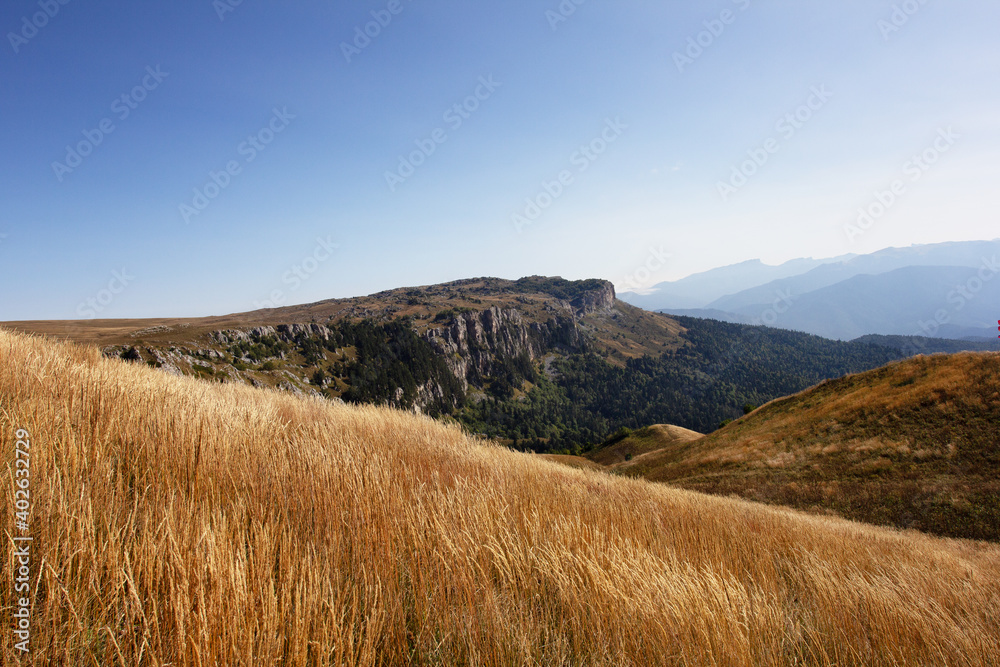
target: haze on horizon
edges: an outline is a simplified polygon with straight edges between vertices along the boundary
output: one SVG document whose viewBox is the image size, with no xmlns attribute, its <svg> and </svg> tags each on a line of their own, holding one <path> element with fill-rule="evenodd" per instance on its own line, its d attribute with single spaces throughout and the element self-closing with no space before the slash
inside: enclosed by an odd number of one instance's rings
<svg viewBox="0 0 1000 667">
<path fill-rule="evenodd" d="M 885 247 L 996 238 L 995 167 L 1000 150 L 998 5 L 988 1 L 855 0 L 812 7 L 786 1 L 726 0 L 681 7 L 637 0 L 492 1 L 457 7 L 440 1 L 380 0 L 349 6 L 311 0 L 290 6 L 244 0 L 184 0 L 167 4 L 34 0 L 0 8 L 3 138 L 0 160 L 0 279 L 8 287 L 0 304 L 0 320 L 78 318 L 81 304 L 114 284 L 116 293 L 99 317 L 201 316 L 296 304 L 483 275 L 514 278 L 533 274 L 608 278 L 621 288 L 652 257 L 667 257 L 640 287 L 755 258 L 773 265 L 795 258 L 871 253 Z"/>
</svg>

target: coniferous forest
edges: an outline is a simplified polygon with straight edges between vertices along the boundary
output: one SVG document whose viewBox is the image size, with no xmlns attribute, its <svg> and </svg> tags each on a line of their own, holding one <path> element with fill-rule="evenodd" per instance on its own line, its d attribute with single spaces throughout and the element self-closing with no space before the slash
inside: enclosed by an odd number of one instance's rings
<svg viewBox="0 0 1000 667">
<path fill-rule="evenodd" d="M 874 368 L 904 356 L 900 350 L 864 342 L 840 342 L 790 331 L 678 316 L 686 344 L 659 356 L 641 356 L 615 365 L 587 342 L 574 347 L 553 343 L 556 356 L 547 371 L 539 360 L 531 361 L 525 353 L 492 358 L 488 374 L 471 373 L 466 390 L 444 360 L 405 318 L 385 322 L 343 321 L 332 326 L 328 340 L 302 335 L 291 344 L 265 337 L 252 343 L 242 342 L 229 348 L 234 357 L 249 357 L 258 361 L 272 355 L 300 353 L 320 393 L 354 403 L 375 403 L 410 409 L 417 405 L 434 418 L 454 418 L 469 431 L 504 440 L 513 448 L 549 452 L 580 452 L 600 443 L 622 427 L 635 428 L 663 422 L 707 433 L 749 409 L 829 379 Z M 335 351 L 352 348 L 353 358 L 324 363 L 324 350 Z"/>
</svg>

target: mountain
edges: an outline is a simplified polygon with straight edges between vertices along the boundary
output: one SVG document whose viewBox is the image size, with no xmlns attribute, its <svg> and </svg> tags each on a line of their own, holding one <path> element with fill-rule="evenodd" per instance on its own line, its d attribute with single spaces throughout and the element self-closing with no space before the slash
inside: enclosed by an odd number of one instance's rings
<svg viewBox="0 0 1000 667">
<path fill-rule="evenodd" d="M 897 336 L 867 335 L 854 340 L 854 342 L 862 342 L 891 348 L 897 350 L 906 356 L 913 356 L 919 354 L 947 353 L 952 354 L 965 351 L 989 351 L 1000 352 L 1000 340 L 992 338 L 979 341 L 973 340 L 955 340 L 914 336 Z"/>
<path fill-rule="evenodd" d="M 711 319 L 720 321 L 739 324 L 762 324 L 759 317 L 755 323 L 752 317 L 714 309 L 701 309 L 697 308 L 691 309 L 668 308 L 657 311 L 667 315 L 689 317 L 703 319 Z"/>
<path fill-rule="evenodd" d="M 735 323 L 763 324 L 844 340 L 875 334 L 936 337 L 984 342 L 995 337 L 994 323 L 1000 316 L 995 305 L 1000 297 L 1000 280 L 993 280 L 1000 272 L 1000 240 L 890 248 L 868 255 L 852 256 L 824 261 L 804 272 L 761 283 L 750 280 L 737 291 L 696 306 L 697 300 L 687 299 L 687 307 L 656 300 L 662 290 L 646 296 L 641 303 L 666 314 L 706 318 Z M 704 274 L 690 277 L 696 283 Z"/>
<path fill-rule="evenodd" d="M 0 462 L 9 471 L 29 469 L 30 512 L 16 507 L 14 492 L 0 493 L 0 513 L 10 519 L 23 510 L 27 529 L 4 528 L 33 541 L 10 546 L 8 566 L 24 548 L 29 574 L 0 576 L 0 599 L 30 599 L 30 658 L 14 650 L 15 630 L 0 639 L 3 664 L 108 665 L 804 665 L 990 665 L 1000 653 L 996 602 L 1000 597 L 1000 551 L 995 546 L 898 532 L 565 467 L 484 443 L 428 418 L 373 406 L 350 406 L 230 383 L 209 383 L 103 357 L 97 350 L 0 330 L 0 422 L 8 436 Z"/>
<path fill-rule="evenodd" d="M 917 326 L 897 326 L 899 322 L 894 323 L 893 329 L 916 329 L 921 332 L 933 333 L 936 337 L 912 335 L 866 334 L 850 340 L 880 344 L 912 354 L 935 352 L 981 351 L 997 349 L 992 327 L 962 326 L 949 323 L 939 324 L 933 316 L 925 320 L 911 319 Z M 666 309 L 658 312 L 668 315 L 707 319 L 731 323 L 760 325 L 766 320 L 777 326 L 790 329 L 809 330 L 814 334 L 830 338 L 842 338 L 848 336 L 847 332 L 837 330 L 835 326 L 819 326 L 813 321 L 800 321 L 793 325 L 775 310 L 774 303 L 754 306 L 746 309 L 749 313 L 757 312 L 754 316 L 710 309 Z M 855 331 L 864 327 L 863 317 L 856 318 L 855 313 L 847 312 L 844 316 L 846 326 Z M 909 345 L 899 344 L 898 340 L 888 339 L 909 339 Z M 823 317 L 829 317 L 830 313 L 823 313 Z M 950 318 L 946 311 L 943 317 Z"/>
<path fill-rule="evenodd" d="M 862 255 L 821 265 L 801 274 L 783 278 L 737 291 L 706 304 L 702 307 L 730 312 L 740 312 L 761 304 L 769 304 L 786 293 L 795 299 L 810 292 L 830 286 L 862 274 L 876 275 L 914 266 L 963 267 L 975 269 L 996 265 L 996 256 L 1000 255 L 1000 239 L 991 241 L 962 242 L 912 246 L 907 248 L 889 248 L 867 255 Z M 933 313 L 940 306 L 931 303 Z"/>
<path fill-rule="evenodd" d="M 622 428 L 598 449 L 587 454 L 586 459 L 597 465 L 612 468 L 618 466 L 650 452 L 656 452 L 673 447 L 683 447 L 704 437 L 701 433 L 671 425 L 658 424 L 636 430 Z"/>
<path fill-rule="evenodd" d="M 685 345 L 663 354 L 632 359 L 620 366 L 608 364 L 598 354 L 573 354 L 557 365 L 558 374 L 551 392 L 539 392 L 528 400 L 488 412 L 489 434 L 499 435 L 498 428 L 505 427 L 520 435 L 530 425 L 554 422 L 569 430 L 574 440 L 594 443 L 594 436 L 609 434 L 622 427 L 635 428 L 654 423 L 666 423 L 703 433 L 715 431 L 723 421 L 742 415 L 744 404 L 759 404 L 806 388 L 823 380 L 878 367 L 903 356 L 898 350 L 863 343 L 841 342 L 784 330 L 678 317 Z"/>
<path fill-rule="evenodd" d="M 911 266 L 955 266 L 979 269 L 1000 253 L 1000 238 L 989 241 L 958 242 L 910 246 L 906 248 L 889 248 L 866 255 L 849 254 L 825 259 L 808 258 L 791 260 L 777 266 L 766 265 L 756 259 L 695 274 L 679 280 L 659 283 L 643 293 L 625 292 L 620 297 L 629 303 L 648 310 L 661 311 L 700 317 L 711 317 L 709 313 L 696 311 L 717 311 L 725 321 L 742 321 L 724 313 L 738 314 L 759 304 L 769 304 L 786 293 L 797 296 L 838 283 L 858 275 L 867 274 L 876 275 Z"/>
<path fill-rule="evenodd" d="M 767 265 L 756 259 L 695 274 L 679 280 L 658 283 L 645 293 L 625 292 L 620 297 L 630 304 L 649 310 L 682 309 L 701 308 L 720 297 L 782 278 L 802 274 L 825 263 L 841 261 L 855 256 L 846 255 L 841 257 L 824 260 L 817 260 L 810 258 L 792 260 L 777 266 Z"/>
<path fill-rule="evenodd" d="M 861 343 L 844 343 L 777 329 L 731 325 L 646 312 L 617 300 L 612 284 L 602 280 L 568 281 L 558 278 L 531 277 L 515 281 L 481 278 L 423 287 L 392 290 L 370 296 L 198 320 L 59 323 L 15 323 L 9 326 L 32 332 L 69 335 L 82 342 L 99 342 L 107 355 L 211 380 L 271 387 L 337 401 L 388 405 L 460 422 L 468 431 L 499 439 L 512 447 L 550 453 L 577 453 L 599 443 L 619 428 L 664 422 L 701 432 L 714 431 L 722 421 L 739 416 L 745 403 L 759 404 L 844 374 L 874 368 L 904 356 L 896 349 Z"/>
<path fill-rule="evenodd" d="M 992 280 L 993 275 L 976 268 L 941 266 L 910 266 L 875 275 L 857 275 L 829 286 L 803 293 L 787 291 L 787 298 L 776 307 L 773 301 L 735 307 L 734 313 L 745 318 L 770 319 L 767 324 L 846 341 L 869 334 L 965 337 L 984 337 L 991 333 L 990 325 L 1000 317 L 1000 279 Z"/>
<path fill-rule="evenodd" d="M 955 355 L 920 356 L 860 374 L 827 381 L 798 394 L 773 401 L 700 440 L 672 442 L 616 467 L 616 472 L 691 489 L 836 514 L 868 523 L 917 529 L 945 536 L 1000 541 L 1000 353 L 964 353 Z M 630 447 L 628 440 L 612 444 L 612 448 Z M 588 456 L 601 461 L 603 447 Z"/>
</svg>

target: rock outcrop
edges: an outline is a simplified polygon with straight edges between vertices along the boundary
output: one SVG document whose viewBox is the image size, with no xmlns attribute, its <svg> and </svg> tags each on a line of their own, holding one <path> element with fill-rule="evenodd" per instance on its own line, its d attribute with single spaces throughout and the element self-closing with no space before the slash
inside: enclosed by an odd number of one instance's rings
<svg viewBox="0 0 1000 667">
<path fill-rule="evenodd" d="M 392 404 L 411 406 L 418 410 L 453 401 L 457 390 L 492 388 L 494 379 L 501 374 L 516 386 L 526 360 L 532 363 L 558 351 L 570 353 L 586 350 L 592 340 L 582 319 L 590 315 L 615 314 L 615 287 L 604 280 L 573 281 L 537 276 L 516 281 L 484 280 L 465 281 L 476 288 L 464 296 L 479 304 L 478 294 L 512 294 L 506 305 L 470 310 L 466 307 L 451 309 L 451 318 L 423 329 L 418 318 L 411 320 L 418 334 L 443 361 L 447 371 L 459 382 L 457 387 L 439 366 L 428 381 L 424 375 L 416 387 L 416 397 L 398 388 L 383 399 Z M 252 373 L 272 373 L 278 388 L 298 393 L 318 393 L 309 377 L 300 377 L 302 370 L 287 358 L 289 351 L 318 348 L 332 349 L 323 343 L 341 339 L 342 332 L 317 322 L 283 324 L 216 330 L 191 347 L 146 348 L 141 354 L 124 345 L 104 350 L 108 356 L 131 356 L 174 373 L 192 373 L 262 384 Z M 362 314 L 355 309 L 340 316 L 352 319 Z M 346 357 L 339 356 L 338 370 L 343 373 Z M 278 362 L 264 369 L 264 358 Z M 288 364 L 292 364 L 296 374 L 289 373 Z M 335 357 L 342 354 L 338 349 L 332 350 Z M 539 301 L 539 294 L 549 297 Z"/>
<path fill-rule="evenodd" d="M 572 300 L 568 304 L 573 310 L 575 317 L 581 317 L 596 313 L 610 313 L 614 308 L 616 297 L 615 289 L 612 283 L 605 281 L 600 281 L 600 286 L 583 292 Z"/>
<path fill-rule="evenodd" d="M 325 341 L 332 335 L 331 330 L 325 325 L 314 323 L 297 324 L 283 324 L 275 326 L 264 326 L 245 330 L 233 329 L 212 332 L 209 337 L 215 342 L 226 346 L 239 342 L 250 342 L 264 338 L 273 337 L 287 343 L 297 342 L 304 337 L 317 337 Z"/>
<path fill-rule="evenodd" d="M 572 316 L 562 315 L 543 323 L 525 321 L 520 311 L 513 309 L 500 309 L 495 307 L 487 310 L 464 313 L 456 316 L 444 326 L 427 330 L 423 336 L 445 360 L 453 374 L 461 381 L 466 390 L 470 384 L 479 385 L 481 379 L 493 375 L 495 363 L 503 359 L 525 355 L 532 361 L 544 355 L 546 351 L 554 347 L 576 350 L 584 345 L 580 329 Z"/>
</svg>

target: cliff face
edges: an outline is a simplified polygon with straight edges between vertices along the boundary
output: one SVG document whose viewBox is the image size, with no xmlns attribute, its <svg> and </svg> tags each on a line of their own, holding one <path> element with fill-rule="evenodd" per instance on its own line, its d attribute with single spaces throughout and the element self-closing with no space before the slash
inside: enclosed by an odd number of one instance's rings
<svg viewBox="0 0 1000 667">
<path fill-rule="evenodd" d="M 493 307 L 485 310 L 460 314 L 443 326 L 429 329 L 422 335 L 445 360 L 449 368 L 467 390 L 470 384 L 480 385 L 482 379 L 495 374 L 496 366 L 505 360 L 524 355 L 533 362 L 555 348 L 574 353 L 586 348 L 587 340 L 580 327 L 580 318 L 597 313 L 610 313 L 614 310 L 616 296 L 613 284 L 607 281 L 593 281 L 593 286 L 567 299 L 559 299 L 558 306 L 549 310 L 551 317 L 544 322 L 528 321 L 519 310 Z"/>
<path fill-rule="evenodd" d="M 483 311 L 464 313 L 455 317 L 445 326 L 427 330 L 422 337 L 444 358 L 449 368 L 467 390 L 469 384 L 479 384 L 481 379 L 494 374 L 495 365 L 504 359 L 525 355 L 532 361 L 544 355 L 547 350 L 557 346 L 575 350 L 583 346 L 580 330 L 575 319 L 565 314 L 558 314 L 545 323 L 526 322 L 519 310 L 491 308 Z"/>
<path fill-rule="evenodd" d="M 248 342 L 262 338 L 273 337 L 287 343 L 297 342 L 305 337 L 315 337 L 324 341 L 328 340 L 333 332 L 325 325 L 313 323 L 306 324 L 285 324 L 274 326 L 264 326 L 246 330 L 238 329 L 232 329 L 212 332 L 209 336 L 214 342 L 225 345 L 241 342 Z"/>
<path fill-rule="evenodd" d="M 368 355 L 381 355 L 375 361 L 355 358 L 353 334 L 345 332 L 344 323 L 365 320 L 354 309 L 324 323 L 267 324 L 209 331 L 199 340 L 182 346 L 113 346 L 105 349 L 105 354 L 156 365 L 170 371 L 228 381 L 244 381 L 255 385 L 266 384 L 293 391 L 317 394 L 331 387 L 338 393 L 359 388 L 358 382 L 378 387 L 379 399 L 395 406 L 423 408 L 453 404 L 456 395 L 464 396 L 471 389 L 494 388 L 497 377 L 517 388 L 525 374 L 524 367 L 554 351 L 570 353 L 586 350 L 591 339 L 580 319 L 593 314 L 615 314 L 615 289 L 609 281 L 593 280 L 575 282 L 535 276 L 521 281 L 477 280 L 451 285 L 411 321 L 414 329 L 409 340 L 397 330 L 378 344 L 379 333 L 364 332 Z M 438 318 L 451 311 L 450 318 L 424 329 L 436 307 L 449 305 L 455 294 L 464 291 L 465 305 L 436 313 Z M 482 303 L 478 296 L 512 295 L 505 303 L 468 311 L 468 303 Z M 398 306 L 389 304 L 390 309 L 368 319 L 383 323 L 398 322 L 390 311 Z M 403 296 L 418 302 L 428 294 L 409 291 Z M 389 366 L 408 369 L 375 377 Z M 383 343 L 382 352 L 371 351 Z M 428 353 L 439 361 L 428 361 Z"/>
<path fill-rule="evenodd" d="M 600 285 L 590 290 L 585 291 L 573 299 L 569 303 L 576 317 L 581 317 L 599 312 L 608 313 L 614 309 L 616 294 L 612 283 L 605 281 L 599 281 Z"/>
</svg>

